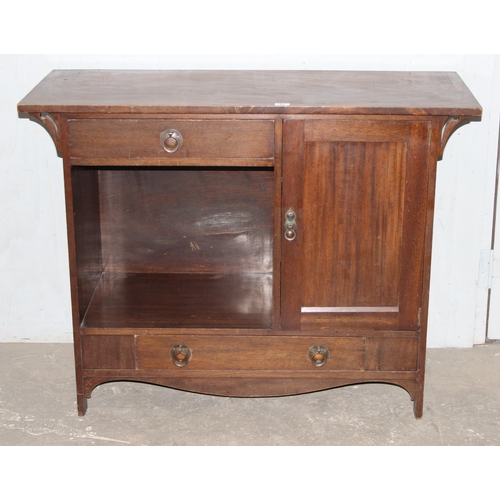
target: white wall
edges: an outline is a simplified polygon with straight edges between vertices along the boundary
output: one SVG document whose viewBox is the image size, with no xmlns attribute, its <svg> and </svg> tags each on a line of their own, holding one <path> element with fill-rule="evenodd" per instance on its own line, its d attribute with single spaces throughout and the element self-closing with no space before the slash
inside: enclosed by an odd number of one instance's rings
<svg viewBox="0 0 500 500">
<path fill-rule="evenodd" d="M 66 248 L 62 166 L 49 135 L 39 125 L 17 116 L 16 105 L 50 70 L 58 68 L 253 69 L 289 69 L 426 70 L 457 71 L 484 108 L 483 121 L 464 126 L 451 137 L 438 168 L 438 176 L 428 344 L 430 347 L 467 346 L 484 341 L 487 292 L 477 287 L 480 250 L 490 247 L 494 183 L 500 109 L 500 56 L 492 55 L 301 55 L 183 55 L 95 55 L 76 55 L 0 56 L 0 341 L 71 342 L 71 330 L 68 263 Z"/>
</svg>

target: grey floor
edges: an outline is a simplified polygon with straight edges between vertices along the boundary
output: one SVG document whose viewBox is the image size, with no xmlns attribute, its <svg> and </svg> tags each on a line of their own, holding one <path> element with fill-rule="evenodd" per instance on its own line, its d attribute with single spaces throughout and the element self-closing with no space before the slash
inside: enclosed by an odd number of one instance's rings
<svg viewBox="0 0 500 500">
<path fill-rule="evenodd" d="M 401 445 L 453 445 L 496 446 L 500 444 L 500 341 L 468 349 L 428 349 L 424 412 L 423 418 L 417 421 L 413 415 L 413 406 L 405 390 L 391 385 L 371 384 L 352 386 L 292 397 L 249 399 L 214 397 L 183 392 L 144 384 L 124 382 L 103 384 L 94 390 L 86 417 L 77 417 L 71 344 L 0 344 L 0 446 L 40 446 L 197 445 L 226 446 L 230 445 L 307 446 L 362 445 L 396 446 Z"/>
</svg>

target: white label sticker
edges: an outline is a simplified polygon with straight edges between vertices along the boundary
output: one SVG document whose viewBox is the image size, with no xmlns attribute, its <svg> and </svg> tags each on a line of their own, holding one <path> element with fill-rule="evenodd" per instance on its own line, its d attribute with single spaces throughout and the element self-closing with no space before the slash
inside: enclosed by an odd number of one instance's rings
<svg viewBox="0 0 500 500">
<path fill-rule="evenodd" d="M 275 106 L 282 107 L 286 107 L 290 105 L 290 103 L 275 103 Z"/>
</svg>

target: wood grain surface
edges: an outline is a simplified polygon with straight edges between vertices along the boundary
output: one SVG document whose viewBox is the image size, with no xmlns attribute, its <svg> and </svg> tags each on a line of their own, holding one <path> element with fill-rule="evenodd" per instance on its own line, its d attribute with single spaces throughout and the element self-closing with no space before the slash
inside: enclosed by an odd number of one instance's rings
<svg viewBox="0 0 500 500">
<path fill-rule="evenodd" d="M 202 393 L 241 396 L 286 395 L 363 382 L 390 382 L 404 387 L 415 401 L 414 414 L 422 417 L 427 318 L 436 162 L 455 128 L 481 115 L 483 109 L 457 74 L 451 72 L 54 70 L 18 104 L 18 111 L 43 124 L 52 136 L 64 163 L 73 316 L 78 412 L 84 416 L 93 387 L 110 380 L 138 380 Z M 169 351 L 176 344 L 188 345 L 193 355 L 185 367 L 175 366 Z M 325 346 L 331 355 L 323 367 L 314 366 L 307 355 L 313 344 Z M 165 129 L 176 129 L 183 136 L 182 146 L 174 152 L 165 151 Z M 294 241 L 285 240 L 285 215 L 291 208 L 297 216 Z"/>
<path fill-rule="evenodd" d="M 245 113 L 249 112 L 294 114 L 303 113 L 451 115 L 480 115 L 481 107 L 455 72 L 442 72 L 285 71 L 161 71 L 95 70 L 54 70 L 18 105 L 19 112 L 124 113 Z"/>
</svg>

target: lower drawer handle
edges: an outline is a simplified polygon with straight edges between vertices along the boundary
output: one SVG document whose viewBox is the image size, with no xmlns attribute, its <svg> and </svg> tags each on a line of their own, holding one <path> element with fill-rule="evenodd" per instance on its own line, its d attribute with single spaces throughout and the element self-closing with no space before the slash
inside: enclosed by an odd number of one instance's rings
<svg viewBox="0 0 500 500">
<path fill-rule="evenodd" d="M 174 364 L 179 367 L 183 367 L 186 366 L 191 358 L 192 354 L 191 350 L 186 346 L 179 344 L 172 347 L 170 351 L 170 355 Z"/>
<path fill-rule="evenodd" d="M 310 348 L 308 354 L 309 359 L 314 366 L 320 367 L 325 365 L 329 357 L 329 351 L 327 347 L 319 345 L 317 345 Z"/>
</svg>

